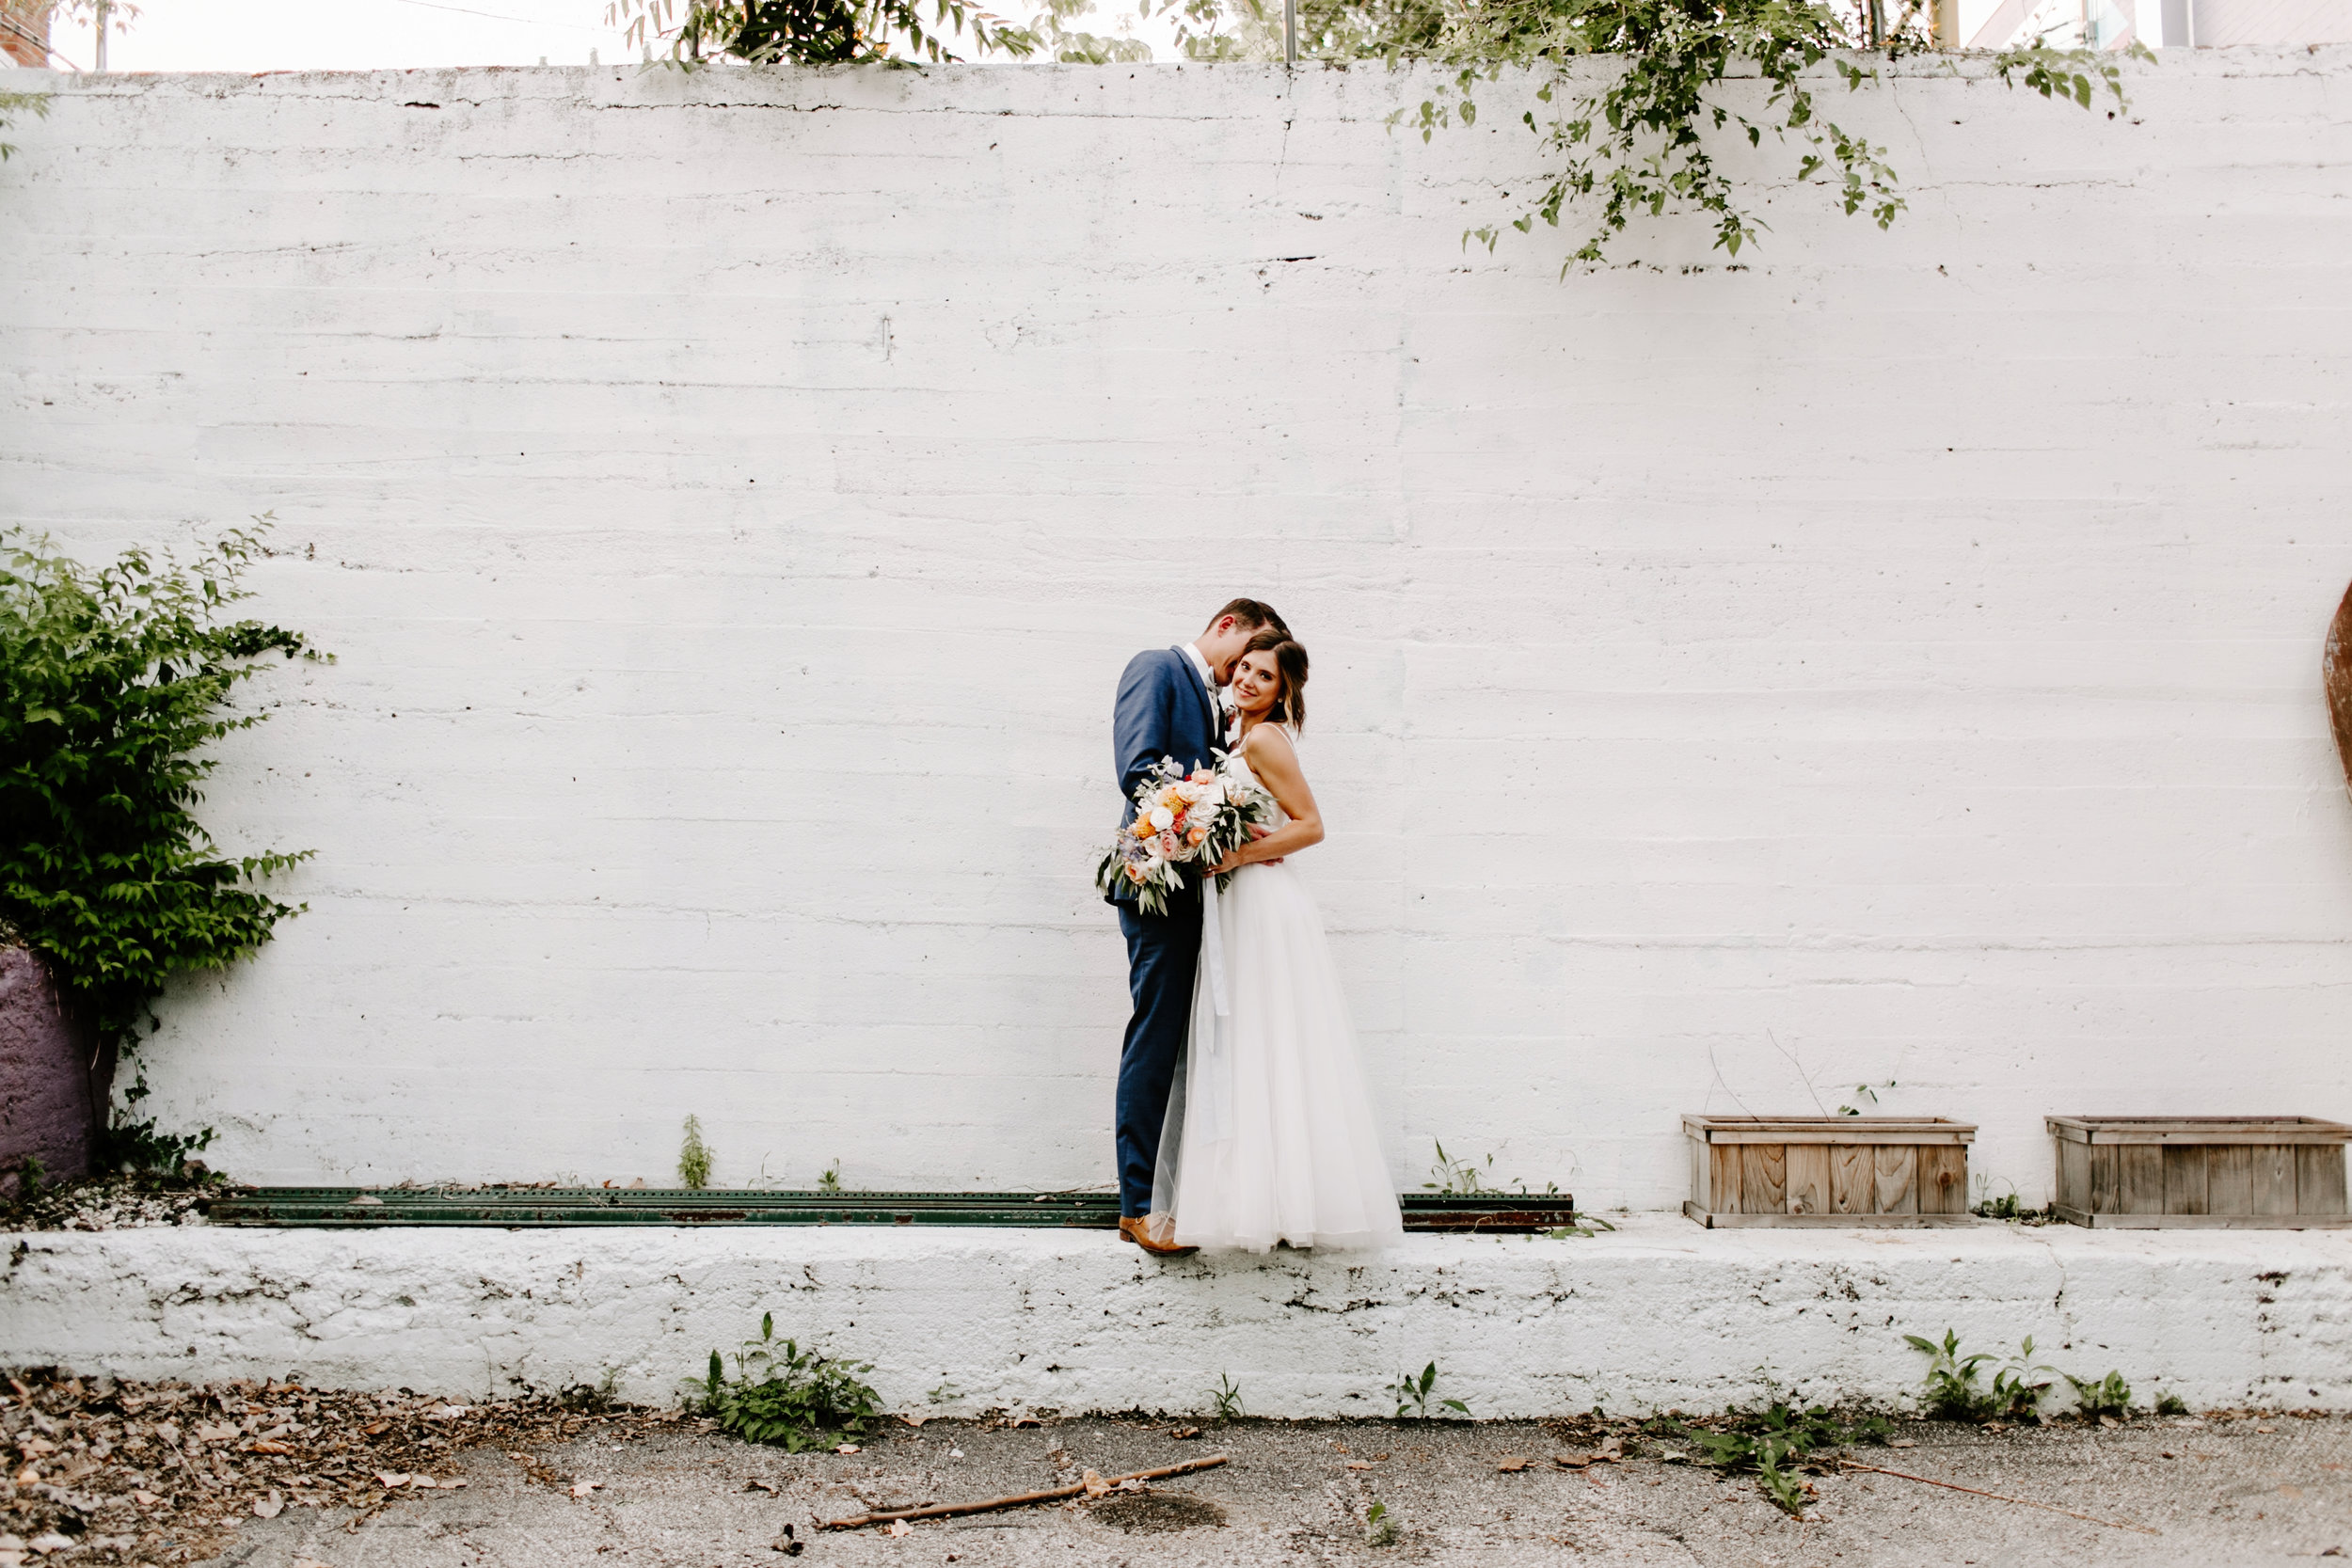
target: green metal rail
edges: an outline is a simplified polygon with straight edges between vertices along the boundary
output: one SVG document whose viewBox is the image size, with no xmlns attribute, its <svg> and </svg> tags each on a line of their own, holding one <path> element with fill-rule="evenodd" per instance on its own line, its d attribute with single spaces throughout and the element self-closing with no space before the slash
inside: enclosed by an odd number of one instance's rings
<svg viewBox="0 0 2352 1568">
<path fill-rule="evenodd" d="M 932 1193 L 849 1193 L 491 1186 L 422 1188 L 243 1188 L 224 1193 L 207 1205 L 208 1218 L 217 1225 L 289 1227 L 672 1226 L 800 1225 L 1015 1227 L 1114 1229 L 1118 1219 L 1118 1200 L 1108 1194 Z M 1573 1198 L 1565 1196 L 1417 1195 L 1401 1198 L 1406 1230 L 1531 1232 L 1574 1224 Z"/>
</svg>

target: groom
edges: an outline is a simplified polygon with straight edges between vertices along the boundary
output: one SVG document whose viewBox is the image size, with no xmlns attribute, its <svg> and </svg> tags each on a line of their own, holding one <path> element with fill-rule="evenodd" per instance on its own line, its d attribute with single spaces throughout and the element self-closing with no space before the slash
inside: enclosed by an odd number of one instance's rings
<svg viewBox="0 0 2352 1568">
<path fill-rule="evenodd" d="M 1122 1236 L 1159 1256 L 1180 1256 L 1196 1249 L 1162 1244 L 1145 1233 L 1161 1136 L 1175 1067 L 1186 1039 L 1203 916 L 1197 885 L 1168 896 L 1166 915 L 1144 913 L 1130 884 L 1120 878 L 1106 899 L 1116 906 L 1127 947 L 1134 1011 L 1126 1028 L 1117 1088 L 1116 1144 Z M 1237 597 L 1218 611 L 1200 637 L 1182 646 L 1138 653 L 1128 664 L 1120 681 L 1114 717 L 1115 764 L 1125 806 L 1120 828 L 1133 821 L 1135 789 L 1153 765 L 1171 756 L 1187 770 L 1212 765 L 1225 728 L 1216 695 L 1254 634 L 1268 627 L 1287 631 L 1278 613 L 1259 601 Z"/>
</svg>

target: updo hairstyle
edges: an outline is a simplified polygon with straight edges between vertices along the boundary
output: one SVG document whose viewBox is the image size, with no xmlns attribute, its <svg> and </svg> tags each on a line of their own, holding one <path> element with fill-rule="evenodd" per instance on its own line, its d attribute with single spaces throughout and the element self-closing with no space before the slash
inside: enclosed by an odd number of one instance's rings
<svg viewBox="0 0 2352 1568">
<path fill-rule="evenodd" d="M 1304 726 L 1304 689 L 1309 678 L 1310 662 L 1307 650 L 1284 629 L 1270 626 L 1252 635 L 1243 653 L 1270 652 L 1281 680 L 1279 693 L 1268 716 L 1272 721 L 1289 725 L 1295 732 Z"/>
</svg>

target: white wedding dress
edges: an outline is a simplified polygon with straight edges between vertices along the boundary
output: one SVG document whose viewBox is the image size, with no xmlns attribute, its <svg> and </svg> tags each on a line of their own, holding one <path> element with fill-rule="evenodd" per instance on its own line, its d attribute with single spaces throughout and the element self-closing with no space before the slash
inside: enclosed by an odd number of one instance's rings
<svg viewBox="0 0 2352 1568">
<path fill-rule="evenodd" d="M 1279 1243 L 1327 1249 L 1374 1249 L 1402 1238 L 1401 1214 L 1390 1170 L 1378 1139 L 1345 1000 L 1314 900 L 1293 865 L 1258 863 L 1240 868 L 1222 894 L 1205 889 L 1204 933 L 1186 1049 L 1173 1083 L 1155 1179 L 1151 1224 L 1153 1236 L 1184 1245 L 1266 1253 Z M 1232 767 L 1247 775 L 1248 764 L 1236 755 Z"/>
</svg>

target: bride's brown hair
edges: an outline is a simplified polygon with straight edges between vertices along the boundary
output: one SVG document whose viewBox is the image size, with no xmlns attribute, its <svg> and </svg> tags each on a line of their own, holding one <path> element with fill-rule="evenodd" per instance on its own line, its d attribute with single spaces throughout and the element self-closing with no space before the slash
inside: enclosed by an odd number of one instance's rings
<svg viewBox="0 0 2352 1568">
<path fill-rule="evenodd" d="M 1285 723 L 1295 730 L 1304 728 L 1304 688 L 1308 681 L 1310 665 L 1307 650 L 1285 630 L 1270 626 L 1252 636 L 1242 653 L 1270 652 L 1281 681 L 1280 692 L 1267 717 L 1275 721 Z"/>
</svg>

